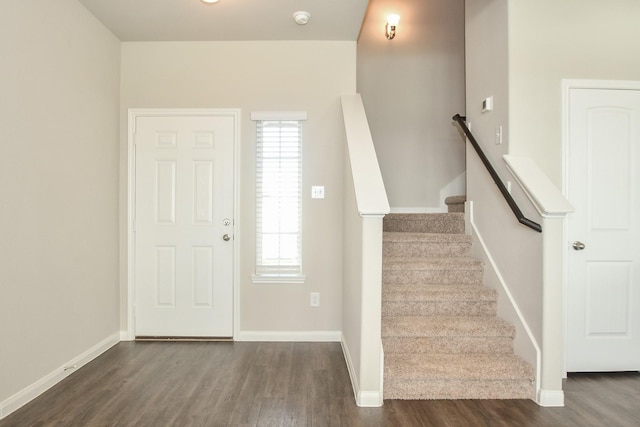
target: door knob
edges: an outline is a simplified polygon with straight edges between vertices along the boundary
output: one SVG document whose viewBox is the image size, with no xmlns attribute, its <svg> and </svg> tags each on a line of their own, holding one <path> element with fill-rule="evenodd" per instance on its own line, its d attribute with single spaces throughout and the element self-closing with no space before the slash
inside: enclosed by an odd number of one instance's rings
<svg viewBox="0 0 640 427">
<path fill-rule="evenodd" d="M 584 250 L 586 246 L 585 245 L 585 244 L 579 241 L 575 241 L 572 245 L 573 249 L 577 251 Z"/>
<path fill-rule="evenodd" d="M 228 234 L 224 234 L 222 238 L 224 241 L 228 241 L 231 240 L 231 236 Z"/>
</svg>

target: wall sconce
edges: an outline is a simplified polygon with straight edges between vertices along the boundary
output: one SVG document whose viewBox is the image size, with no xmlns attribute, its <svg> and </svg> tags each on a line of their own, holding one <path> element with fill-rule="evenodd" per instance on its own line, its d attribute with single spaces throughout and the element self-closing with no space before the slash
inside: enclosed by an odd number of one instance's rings
<svg viewBox="0 0 640 427">
<path fill-rule="evenodd" d="M 385 26 L 385 33 L 387 40 L 391 40 L 395 37 L 396 33 L 396 28 L 398 24 L 400 17 L 396 14 L 392 14 L 387 17 L 387 22 Z"/>
</svg>

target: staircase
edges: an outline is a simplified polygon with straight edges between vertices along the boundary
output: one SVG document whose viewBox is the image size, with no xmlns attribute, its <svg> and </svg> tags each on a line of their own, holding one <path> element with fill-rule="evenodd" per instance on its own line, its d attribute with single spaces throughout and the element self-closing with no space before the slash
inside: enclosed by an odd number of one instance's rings
<svg viewBox="0 0 640 427">
<path fill-rule="evenodd" d="M 513 353 L 514 327 L 496 316 L 497 293 L 483 285 L 484 264 L 470 256 L 472 237 L 464 234 L 464 213 L 442 214 L 391 214 L 384 218 L 384 246 L 382 308 L 382 332 L 385 357 L 384 399 L 530 399 L 534 398 L 533 369 Z"/>
</svg>

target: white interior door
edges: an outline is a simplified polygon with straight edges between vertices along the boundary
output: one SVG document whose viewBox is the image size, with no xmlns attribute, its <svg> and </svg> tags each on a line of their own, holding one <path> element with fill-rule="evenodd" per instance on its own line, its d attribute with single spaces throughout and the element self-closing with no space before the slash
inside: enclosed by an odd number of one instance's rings
<svg viewBox="0 0 640 427">
<path fill-rule="evenodd" d="M 135 136 L 135 336 L 200 337 L 231 337 L 233 333 L 233 259 L 234 147 L 235 118 L 231 116 L 177 117 L 141 117 L 136 117 Z"/>
<path fill-rule="evenodd" d="M 640 370 L 640 250 L 640 191 L 638 171 L 640 164 L 640 90 L 571 89 L 569 95 L 569 165 L 568 190 L 570 200 L 577 210 L 569 216 L 568 231 L 569 238 L 567 304 L 567 372 Z"/>
</svg>

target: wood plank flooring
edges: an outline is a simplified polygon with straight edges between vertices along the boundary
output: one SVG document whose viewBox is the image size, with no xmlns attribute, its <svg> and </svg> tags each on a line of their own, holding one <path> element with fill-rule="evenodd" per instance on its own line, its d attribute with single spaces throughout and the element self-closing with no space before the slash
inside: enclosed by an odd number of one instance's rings
<svg viewBox="0 0 640 427">
<path fill-rule="evenodd" d="M 212 343 L 125 342 L 119 344 L 24 407 L 0 421 L 0 427 L 17 426 L 338 426 L 456 426 L 608 426 L 640 426 L 640 373 L 572 375 L 565 383 L 566 408 L 542 408 L 527 400 L 386 401 L 382 408 L 358 408 L 355 403 L 340 345 L 336 343 Z"/>
</svg>

